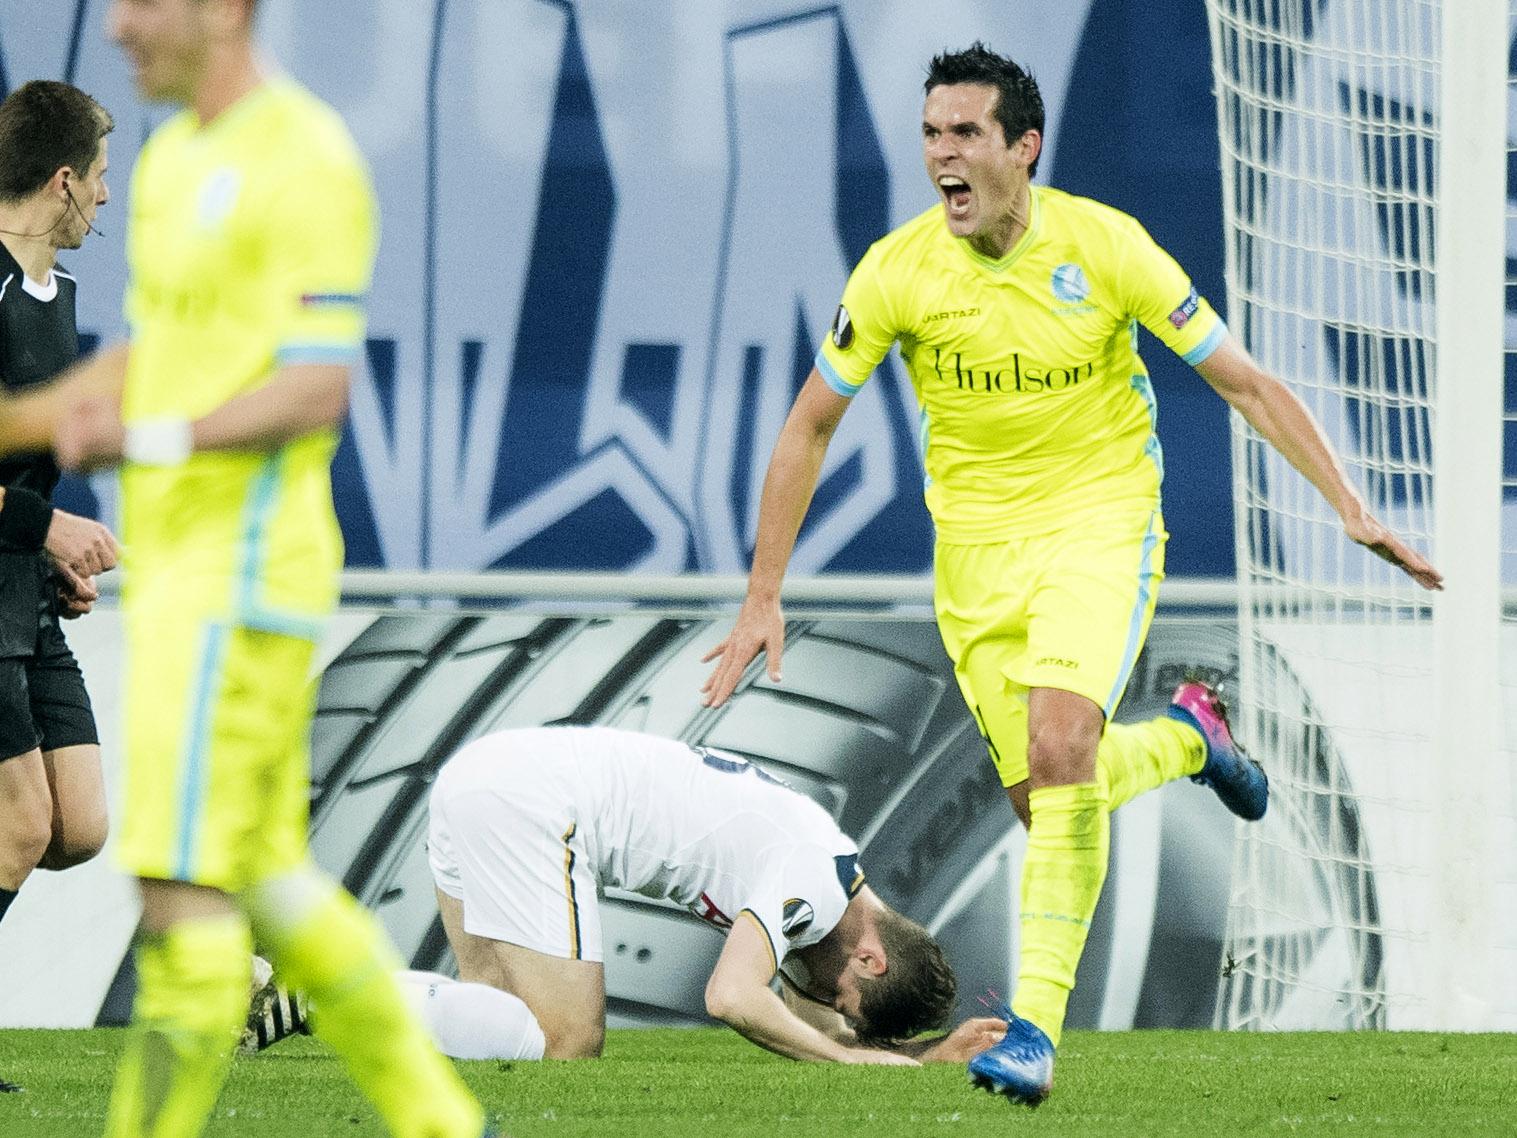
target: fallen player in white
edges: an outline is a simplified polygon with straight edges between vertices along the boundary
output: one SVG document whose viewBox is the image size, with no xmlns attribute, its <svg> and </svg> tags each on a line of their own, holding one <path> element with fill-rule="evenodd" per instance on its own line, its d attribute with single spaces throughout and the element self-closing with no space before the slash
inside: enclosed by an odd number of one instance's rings
<svg viewBox="0 0 1517 1138">
<path fill-rule="evenodd" d="M 469 743 L 442 768 L 429 799 L 429 854 L 445 931 L 459 966 L 460 980 L 429 972 L 403 971 L 398 977 L 442 1051 L 457 1059 L 577 1058 L 599 1056 L 605 1037 L 605 993 L 598 892 L 607 885 L 679 903 L 728 934 L 706 989 L 706 1010 L 761 1046 L 796 1059 L 858 1063 L 962 1062 L 1002 1039 L 1006 1024 L 1001 1018 L 975 1018 L 930 1041 L 913 1038 L 944 1023 L 955 1000 L 955 981 L 939 947 L 925 929 L 890 909 L 864 882 L 855 844 L 818 805 L 739 757 L 611 728 L 555 727 L 501 731 Z M 274 984 L 267 963 L 255 959 L 253 1009 L 241 1049 L 253 1052 L 306 1028 L 305 1001 Z"/>
<path fill-rule="evenodd" d="M 612 728 L 555 727 L 501 731 L 467 745 L 442 768 L 431 793 L 428 847 L 444 928 L 459 965 L 461 983 L 430 973 L 408 973 L 408 986 L 445 1053 L 462 1058 L 574 1058 L 599 1056 L 605 1034 L 605 990 L 598 890 L 611 886 L 679 903 L 728 934 L 705 991 L 706 1010 L 760 1046 L 798 1060 L 914 1065 L 920 1061 L 960 1062 L 1000 1039 L 1006 1024 L 998 1018 L 971 1019 L 946 1036 L 923 1042 L 915 1037 L 945 1023 L 955 1000 L 955 978 L 928 931 L 891 909 L 865 884 L 855 845 L 820 806 L 740 758 Z M 783 996 L 771 987 L 778 973 Z"/>
</svg>

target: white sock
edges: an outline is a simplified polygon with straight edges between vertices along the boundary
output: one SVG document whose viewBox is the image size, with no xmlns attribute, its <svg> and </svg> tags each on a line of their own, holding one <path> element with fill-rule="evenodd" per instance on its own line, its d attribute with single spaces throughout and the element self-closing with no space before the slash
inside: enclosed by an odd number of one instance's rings
<svg viewBox="0 0 1517 1138">
<path fill-rule="evenodd" d="M 533 1013 L 519 997 L 483 984 L 461 982 L 432 972 L 404 971 L 397 974 L 398 981 L 442 1053 L 458 1059 L 542 1059 L 545 1048 L 544 1035 Z"/>
</svg>

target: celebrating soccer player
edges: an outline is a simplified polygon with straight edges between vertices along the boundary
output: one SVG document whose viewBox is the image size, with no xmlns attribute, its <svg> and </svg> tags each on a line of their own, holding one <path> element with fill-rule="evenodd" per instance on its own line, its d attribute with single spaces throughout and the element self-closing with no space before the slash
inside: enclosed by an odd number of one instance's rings
<svg viewBox="0 0 1517 1138">
<path fill-rule="evenodd" d="M 50 502 L 60 474 L 50 452 L 42 450 L 0 461 L 0 920 L 33 868 L 63 869 L 91 859 L 105 842 L 107 820 L 96 725 L 81 673 L 58 622 L 88 612 L 97 595 L 92 577 L 115 566 L 118 550 L 107 527 L 54 508 Z M 80 248 L 99 207 L 108 200 L 106 135 L 114 128 L 110 114 L 84 92 L 62 82 L 32 81 L 0 102 L 0 391 L 11 394 L 51 379 L 79 355 L 74 278 L 56 265 L 58 250 Z M 17 1089 L 0 1081 L 0 1091 Z"/>
<path fill-rule="evenodd" d="M 778 682 L 783 642 L 780 584 L 831 436 L 854 395 L 897 341 L 922 407 L 928 503 L 936 527 L 935 602 L 939 627 L 962 690 L 1029 839 L 1022 886 L 1019 974 L 1005 1040 L 969 1061 L 975 1083 L 1031 1104 L 1047 1096 L 1068 997 L 1107 867 L 1110 812 L 1136 795 L 1183 775 L 1208 784 L 1240 818 L 1262 817 L 1269 793 L 1263 772 L 1237 750 L 1216 692 L 1200 683 L 1182 683 L 1167 716 L 1132 726 L 1111 723 L 1154 611 L 1166 537 L 1158 499 L 1162 470 L 1152 387 L 1136 349 L 1136 324 L 1143 324 L 1186 361 L 1324 495 L 1350 536 L 1428 588 L 1441 588 L 1441 574 L 1381 524 L 1349 481 L 1319 426 L 1286 386 L 1254 363 L 1182 271 L 1133 218 L 1098 203 L 1030 184 L 1041 150 L 1044 114 L 1038 87 L 1022 67 L 978 44 L 931 61 L 921 130 L 925 162 L 941 203 L 875 243 L 852 273 L 831 331 L 781 433 L 766 476 L 748 592 L 733 631 L 707 658 L 721 657 L 704 688 L 708 705 L 722 704 L 760 651 Z"/>
<path fill-rule="evenodd" d="M 377 243 L 376 203 L 364 163 L 339 116 L 294 81 L 265 71 L 251 43 L 256 0 L 114 0 L 107 19 L 146 97 L 182 105 L 146 142 L 134 173 L 129 215 L 128 340 L 85 362 L 45 393 L 0 406 L 0 446 L 50 444 L 65 467 L 122 466 L 123 532 L 126 536 L 127 766 L 119 859 L 140 880 L 144 911 L 137 951 L 136 1029 L 119 1068 L 106 1130 L 118 1138 L 198 1135 L 215 1101 L 246 1014 L 252 934 L 320 1009 L 314 1028 L 332 1044 L 393 1133 L 404 1138 L 480 1138 L 483 1112 L 407 1006 L 393 975 L 399 965 L 372 916 L 311 864 L 307 851 L 307 754 L 314 641 L 336 595 L 342 548 L 331 499 L 329 466 L 364 328 L 363 306 Z"/>
</svg>

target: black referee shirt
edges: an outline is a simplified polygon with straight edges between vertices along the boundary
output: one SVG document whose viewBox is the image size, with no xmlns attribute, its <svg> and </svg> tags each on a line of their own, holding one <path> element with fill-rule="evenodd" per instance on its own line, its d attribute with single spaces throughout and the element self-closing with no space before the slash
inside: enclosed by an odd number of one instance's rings
<svg viewBox="0 0 1517 1138">
<path fill-rule="evenodd" d="M 80 352 L 76 320 L 76 284 L 74 278 L 55 266 L 45 286 L 29 280 L 8 249 L 0 242 L 0 388 L 8 395 L 47 381 L 74 362 Z M 50 500 L 60 474 L 50 451 L 0 458 L 0 486 L 27 488 Z"/>
</svg>

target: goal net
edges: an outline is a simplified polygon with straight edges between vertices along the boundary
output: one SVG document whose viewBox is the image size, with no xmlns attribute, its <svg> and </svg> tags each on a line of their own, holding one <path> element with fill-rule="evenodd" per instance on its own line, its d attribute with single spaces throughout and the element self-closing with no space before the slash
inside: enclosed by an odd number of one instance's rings
<svg viewBox="0 0 1517 1138">
<path fill-rule="evenodd" d="M 1373 511 L 1449 574 L 1449 589 L 1436 597 L 1344 537 L 1336 511 L 1235 413 L 1233 459 L 1240 604 L 1240 689 L 1234 727 L 1271 776 L 1272 808 L 1262 824 L 1239 827 L 1218 1026 L 1272 1029 L 1517 1025 L 1514 862 L 1513 747 L 1503 735 L 1501 661 L 1501 546 L 1513 581 L 1517 542 L 1501 539 L 1505 497 L 1517 494 L 1502 460 L 1508 21 L 1505 0 L 1208 0 L 1219 115 L 1231 329 L 1265 368 L 1284 379 L 1316 416 Z"/>
</svg>

